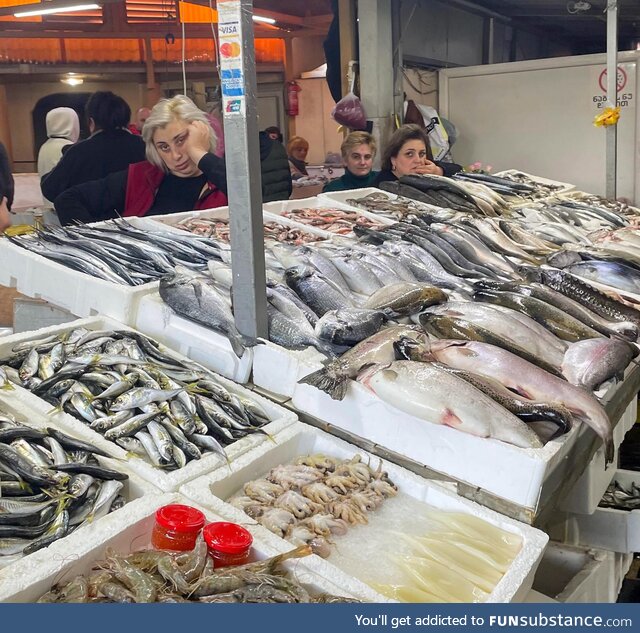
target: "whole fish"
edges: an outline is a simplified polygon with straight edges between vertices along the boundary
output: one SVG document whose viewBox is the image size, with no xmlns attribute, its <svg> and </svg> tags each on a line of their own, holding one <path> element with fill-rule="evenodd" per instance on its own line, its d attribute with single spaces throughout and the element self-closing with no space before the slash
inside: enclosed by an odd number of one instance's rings
<svg viewBox="0 0 640 633">
<path fill-rule="evenodd" d="M 308 322 L 304 320 L 305 326 L 301 326 L 302 320 L 294 320 L 283 314 L 271 305 L 268 305 L 267 310 L 269 330 L 269 340 L 288 349 L 299 350 L 305 349 L 312 346 L 322 353 L 331 356 L 335 356 L 335 351 L 328 343 L 324 342 L 317 337 L 313 329 L 309 333 Z"/>
<path fill-rule="evenodd" d="M 565 270 L 570 273 L 579 277 L 604 285 L 613 287 L 622 291 L 640 295 L 640 273 L 632 267 L 617 263 L 606 261 L 591 260 L 593 261 L 584 261 L 567 266 Z"/>
<path fill-rule="evenodd" d="M 414 361 L 422 358 L 435 359 L 452 367 L 465 370 L 498 380 L 506 387 L 528 398 L 562 405 L 580 419 L 584 421 L 602 438 L 605 448 L 606 463 L 612 462 L 614 451 L 611 424 L 602 406 L 592 394 L 548 373 L 534 365 L 500 348 L 479 342 L 464 342 L 448 340 L 431 340 L 420 352 L 417 348 L 411 356 Z"/>
<path fill-rule="evenodd" d="M 385 316 L 382 311 L 369 309 L 347 308 L 327 312 L 317 323 L 315 329 L 316 336 L 320 339 L 339 345 L 351 346 L 365 339 L 379 331 L 385 320 Z"/>
<path fill-rule="evenodd" d="M 615 376 L 621 376 L 633 358 L 638 355 L 638 349 L 625 341 L 601 338 L 582 341 L 572 344 L 565 354 L 562 369 L 564 375 L 570 383 L 591 390 L 595 390 L 603 383 Z"/>
<path fill-rule="evenodd" d="M 427 338 L 419 329 L 412 326 L 393 326 L 384 329 L 361 342 L 338 358 L 325 362 L 323 368 L 302 378 L 298 382 L 302 384 L 308 384 L 328 393 L 332 399 L 341 400 L 345 399 L 349 378 L 355 378 L 361 369 L 366 365 L 378 363 L 388 363 L 395 360 L 394 342 L 403 336 L 419 341 L 423 341 Z"/>
<path fill-rule="evenodd" d="M 159 291 L 161 298 L 178 314 L 219 332 L 228 338 L 233 349 L 238 357 L 242 356 L 246 346 L 253 343 L 237 331 L 231 310 L 228 305 L 211 283 L 199 276 L 188 275 L 176 272 L 172 277 L 164 277 L 160 280 Z"/>
<path fill-rule="evenodd" d="M 316 270 L 306 266 L 300 266 L 287 269 L 285 274 L 286 282 L 309 307 L 315 313 L 320 316 L 331 310 L 354 307 L 353 300 L 329 280 Z"/>
<path fill-rule="evenodd" d="M 520 270 L 528 280 L 542 283 L 585 306 L 606 319 L 619 322 L 630 321 L 640 328 L 640 311 L 628 306 L 604 293 L 589 284 L 582 281 L 578 278 L 563 271 L 552 269 L 521 267 Z"/>
<path fill-rule="evenodd" d="M 466 433 L 480 437 L 497 439 L 524 448 L 540 448 L 542 444 L 535 434 L 522 421 L 463 379 L 441 369 L 433 364 L 410 361 L 395 361 L 388 365 L 376 366 L 364 372 L 358 379 L 385 402 L 402 411 L 431 423 L 445 425 Z"/>
<path fill-rule="evenodd" d="M 370 296 L 361 306 L 366 309 L 382 311 L 390 317 L 413 314 L 421 311 L 430 306 L 445 302 L 449 296 L 439 288 L 426 284 L 401 282 L 382 288 Z"/>
</svg>

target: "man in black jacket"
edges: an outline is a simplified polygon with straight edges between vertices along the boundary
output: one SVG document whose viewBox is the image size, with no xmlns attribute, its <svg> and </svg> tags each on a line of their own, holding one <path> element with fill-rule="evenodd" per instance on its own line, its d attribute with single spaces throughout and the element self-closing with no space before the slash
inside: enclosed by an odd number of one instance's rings
<svg viewBox="0 0 640 633">
<path fill-rule="evenodd" d="M 288 200 L 292 192 L 292 181 L 288 158 L 286 150 L 281 142 L 272 140 L 266 132 L 260 132 L 260 150 L 263 202 L 267 202 L 281 200 Z"/>
<path fill-rule="evenodd" d="M 6 205 L 10 211 L 14 197 L 14 181 L 10 166 L 8 154 L 4 145 L 0 141 L 0 202 L 4 196 L 6 199 Z"/>
<path fill-rule="evenodd" d="M 41 181 L 41 189 L 45 199 L 54 200 L 60 194 L 73 186 L 94 180 L 101 179 L 112 173 L 126 170 L 130 164 L 145 160 L 145 146 L 141 137 L 130 133 L 127 128 L 131 114 L 129 105 L 120 97 L 111 92 L 101 91 L 92 94 L 87 102 L 86 109 L 91 136 L 87 139 L 69 147 L 63 154 L 62 158 L 53 170 L 44 176 Z"/>
</svg>

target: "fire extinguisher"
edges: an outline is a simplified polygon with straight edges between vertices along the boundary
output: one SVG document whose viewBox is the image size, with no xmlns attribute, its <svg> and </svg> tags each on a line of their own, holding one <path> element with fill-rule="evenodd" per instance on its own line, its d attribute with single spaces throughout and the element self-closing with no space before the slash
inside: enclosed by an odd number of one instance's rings
<svg viewBox="0 0 640 633">
<path fill-rule="evenodd" d="M 299 113 L 299 101 L 298 94 L 302 89 L 295 81 L 291 81 L 286 83 L 286 110 L 288 115 L 293 116 L 297 116 Z"/>
</svg>

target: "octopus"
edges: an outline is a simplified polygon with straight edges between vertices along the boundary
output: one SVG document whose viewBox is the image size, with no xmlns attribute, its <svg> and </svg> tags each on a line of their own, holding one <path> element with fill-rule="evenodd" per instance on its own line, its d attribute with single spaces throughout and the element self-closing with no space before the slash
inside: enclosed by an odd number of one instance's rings
<svg viewBox="0 0 640 633">
<path fill-rule="evenodd" d="M 327 509 L 335 518 L 344 520 L 351 524 L 367 524 L 368 520 L 364 513 L 361 512 L 358 507 L 347 498 L 340 500 L 331 502 L 327 505 Z"/>
<path fill-rule="evenodd" d="M 284 492 L 284 488 L 272 482 L 265 479 L 258 479 L 245 484 L 244 489 L 245 495 L 259 502 L 269 504 Z"/>
<path fill-rule="evenodd" d="M 295 516 L 291 513 L 281 508 L 265 508 L 258 520 L 265 528 L 283 538 L 290 525 L 295 524 L 296 520 Z"/>
<path fill-rule="evenodd" d="M 315 468 L 303 465 L 279 465 L 272 469 L 268 475 L 268 479 L 286 489 L 293 488 L 300 488 L 309 484 L 319 481 L 323 478 L 323 473 Z"/>
<path fill-rule="evenodd" d="M 306 526 L 298 524 L 289 527 L 285 536 L 288 541 L 295 545 L 299 545 L 306 544 L 310 545 L 314 553 L 323 558 L 328 558 L 331 553 L 331 547 L 328 541 L 323 537 L 318 535 Z"/>
<path fill-rule="evenodd" d="M 297 465 L 303 465 L 315 468 L 324 472 L 333 472 L 338 464 L 338 460 L 337 459 L 320 454 L 316 454 L 312 455 L 302 456 L 296 459 L 294 463 Z"/>
<path fill-rule="evenodd" d="M 349 491 L 360 487 L 360 484 L 355 480 L 349 477 L 342 475 L 331 475 L 325 479 L 326 485 L 338 491 L 343 494 L 348 494 Z"/>
<path fill-rule="evenodd" d="M 371 490 L 367 491 L 359 491 L 353 492 L 350 496 L 351 502 L 363 512 L 368 512 L 377 509 L 382 503 L 385 498 Z"/>
<path fill-rule="evenodd" d="M 374 474 L 368 465 L 362 463 L 360 455 L 356 455 L 349 461 L 343 462 L 336 467 L 335 472 L 336 475 L 343 475 L 355 480 L 365 485 L 369 483 L 374 478 Z"/>
<path fill-rule="evenodd" d="M 389 498 L 397 494 L 397 487 L 391 482 L 387 480 L 382 479 L 378 479 L 373 481 L 369 484 L 368 489 L 385 498 Z"/>
<path fill-rule="evenodd" d="M 336 499 L 340 496 L 334 489 L 321 482 L 318 482 L 302 487 L 302 494 L 309 499 L 317 503 L 324 504 Z"/>
<path fill-rule="evenodd" d="M 347 534 L 348 526 L 347 522 L 341 519 L 336 519 L 333 515 L 326 513 L 319 513 L 300 522 L 300 525 L 308 528 L 313 531 L 319 536 L 327 537 L 332 534 L 339 535 Z"/>
<path fill-rule="evenodd" d="M 229 500 L 229 504 L 238 509 L 252 516 L 252 514 L 255 514 L 255 509 L 252 513 L 252 509 L 262 507 L 261 503 L 252 498 L 248 496 L 239 496 Z"/>
<path fill-rule="evenodd" d="M 297 492 L 290 490 L 280 495 L 275 501 L 273 506 L 284 509 L 294 514 L 296 518 L 301 519 L 308 517 L 321 510 L 322 506 L 306 498 Z"/>
</svg>

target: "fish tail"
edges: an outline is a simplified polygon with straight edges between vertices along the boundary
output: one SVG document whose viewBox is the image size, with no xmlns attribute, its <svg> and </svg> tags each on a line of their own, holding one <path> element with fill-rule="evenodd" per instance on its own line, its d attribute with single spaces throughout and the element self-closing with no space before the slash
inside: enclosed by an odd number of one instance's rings
<svg viewBox="0 0 640 633">
<path fill-rule="evenodd" d="M 47 415 L 52 415 L 60 413 L 63 411 L 63 407 L 60 405 L 58 405 L 54 407 L 47 412 Z"/>
<path fill-rule="evenodd" d="M 245 337 L 238 333 L 233 333 L 229 332 L 228 335 L 229 341 L 234 352 L 238 358 L 242 358 L 243 355 L 246 349 L 245 344 Z"/>
<path fill-rule="evenodd" d="M 14 386 L 8 381 L 6 381 L 0 388 L 0 389 L 5 390 L 15 390 Z"/>
<path fill-rule="evenodd" d="M 339 372 L 332 365 L 328 365 L 319 370 L 308 375 L 302 378 L 297 382 L 300 384 L 308 384 L 327 393 L 335 400 L 342 400 L 345 398 L 348 385 L 348 376 Z"/>
</svg>

